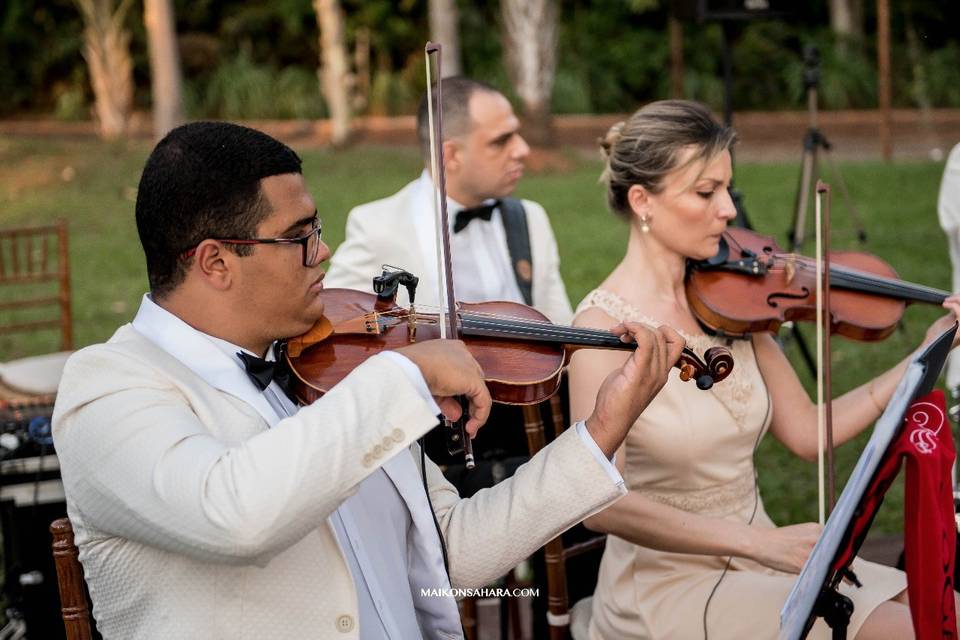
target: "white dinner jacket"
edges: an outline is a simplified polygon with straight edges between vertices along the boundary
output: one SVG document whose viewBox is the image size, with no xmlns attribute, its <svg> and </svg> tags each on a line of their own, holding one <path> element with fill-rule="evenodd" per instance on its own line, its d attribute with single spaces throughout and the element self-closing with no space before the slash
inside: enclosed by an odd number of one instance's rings
<svg viewBox="0 0 960 640">
<path fill-rule="evenodd" d="M 956 144 L 949 154 L 941 181 L 938 199 L 938 217 L 940 224 L 947 236 L 949 250 L 952 266 L 952 291 L 960 291 L 960 144 Z M 946 381 L 950 391 L 960 386 L 960 353 L 951 352 L 948 361 L 946 372 Z"/>
<path fill-rule="evenodd" d="M 348 288 L 371 292 L 372 278 L 381 274 L 381 265 L 388 264 L 405 269 L 419 278 L 416 303 L 435 307 L 438 303 L 437 290 L 436 235 L 433 209 L 429 192 L 421 187 L 428 182 L 417 179 L 410 183 L 394 195 L 356 207 L 348 214 L 345 239 L 333 255 L 324 286 Z M 559 271 L 559 257 L 556 241 L 546 213 L 537 202 L 522 200 L 527 220 L 533 266 L 532 290 L 534 306 L 556 323 L 568 325 L 574 315 Z M 401 287 L 397 303 L 405 307 L 408 303 L 406 291 Z"/>
<path fill-rule="evenodd" d="M 351 575 L 327 518 L 374 469 L 405 456 L 419 468 L 419 453 L 414 441 L 433 426 L 437 419 L 397 364 L 384 357 L 372 357 L 321 399 L 269 429 L 259 410 L 228 392 L 213 387 L 129 326 L 121 327 L 108 343 L 80 350 L 68 361 L 58 394 L 53 427 L 68 505 L 99 629 L 105 638 L 358 638 L 356 598 Z M 462 501 L 434 464 L 426 465 L 429 491 L 447 546 L 453 587 L 478 587 L 496 579 L 552 537 L 623 494 L 577 433 L 565 433 L 507 480 Z M 416 520 L 411 545 L 433 545 L 427 521 Z M 460 633 L 423 629 L 425 637 L 460 637 Z M 200 444 L 204 455 L 182 453 L 187 440 Z"/>
</svg>

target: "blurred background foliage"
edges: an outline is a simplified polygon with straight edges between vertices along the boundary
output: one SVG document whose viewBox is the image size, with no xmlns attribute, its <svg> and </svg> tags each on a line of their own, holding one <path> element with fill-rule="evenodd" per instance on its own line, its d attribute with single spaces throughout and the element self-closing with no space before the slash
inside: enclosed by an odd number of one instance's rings
<svg viewBox="0 0 960 640">
<path fill-rule="evenodd" d="M 176 0 L 177 27 L 185 82 L 184 91 L 188 118 L 318 118 L 326 115 L 317 80 L 318 34 L 312 0 Z M 625 112 L 651 100 L 668 97 L 667 1 L 663 0 L 560 0 L 559 58 L 552 105 L 555 113 Z M 874 108 L 877 103 L 874 2 L 864 1 L 864 38 L 838 43 L 826 25 L 829 21 L 827 1 L 797 3 L 796 15 L 784 20 L 761 20 L 734 24 L 734 109 L 804 109 L 801 54 L 804 44 L 818 44 L 822 57 L 821 104 L 824 108 Z M 0 116 L 41 115 L 69 119 L 87 118 L 93 99 L 81 50 L 83 23 L 72 0 L 2 0 L 0 14 Z M 960 49 L 956 25 L 960 23 L 960 3 L 933 0 L 891 2 L 893 101 L 897 107 L 960 107 Z M 424 83 L 421 70 L 422 46 L 428 36 L 427 0 L 343 0 L 349 47 L 354 47 L 359 33 L 368 34 L 370 45 L 370 91 L 361 113 L 388 115 L 412 113 Z M 490 82 L 510 95 L 500 39 L 498 4 L 461 1 L 459 5 L 462 55 L 465 73 Z M 721 74 L 722 37 L 719 24 L 688 22 L 684 25 L 685 96 L 721 108 L 723 92 Z M 142 6 L 136 2 L 125 23 L 131 34 L 138 108 L 148 108 L 150 84 Z"/>
</svg>

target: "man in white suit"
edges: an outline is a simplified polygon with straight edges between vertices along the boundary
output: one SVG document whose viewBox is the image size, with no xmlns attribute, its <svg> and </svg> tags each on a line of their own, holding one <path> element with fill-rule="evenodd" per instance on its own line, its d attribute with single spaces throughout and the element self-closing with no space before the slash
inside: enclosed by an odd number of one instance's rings
<svg viewBox="0 0 960 640">
<path fill-rule="evenodd" d="M 948 238 L 948 243 L 953 272 L 951 291 L 960 290 L 960 143 L 951 150 L 943 172 L 938 198 L 938 218 L 941 226 Z M 946 375 L 946 383 L 956 401 L 960 395 L 960 356 L 952 352 L 948 360 Z M 952 410 L 955 420 L 957 417 L 957 408 L 955 405 Z"/>
<path fill-rule="evenodd" d="M 443 145 L 450 223 L 452 227 L 451 248 L 456 298 L 461 301 L 507 300 L 532 305 L 556 323 L 569 324 L 573 314 L 560 273 L 556 241 L 545 210 L 534 201 L 509 199 L 522 175 L 529 148 L 519 132 L 519 122 L 506 98 L 488 85 L 463 77 L 451 77 L 442 80 L 444 140 Z M 421 278 L 416 301 L 422 305 L 438 305 L 434 187 L 431 177 L 427 102 L 424 96 L 417 116 L 417 131 L 425 166 L 422 175 L 392 196 L 354 208 L 348 215 L 345 240 L 332 257 L 327 285 L 370 291 L 372 277 L 380 275 L 382 263 L 398 266 Z M 405 291 L 397 302 L 408 304 Z"/>
<path fill-rule="evenodd" d="M 462 501 L 434 464 L 421 458 L 415 441 L 436 424 L 438 411 L 457 417 L 456 394 L 469 397 L 469 430 L 474 433 L 487 416 L 490 400 L 477 365 L 459 342 L 429 341 L 369 358 L 319 401 L 299 409 L 286 397 L 274 360 L 274 340 L 304 333 L 323 314 L 323 262 L 329 255 L 295 152 L 260 132 L 226 123 L 193 123 L 173 130 L 154 148 L 141 177 L 135 213 L 151 286 L 132 324 L 122 326 L 108 342 L 78 351 L 65 366 L 53 426 L 68 504 L 98 626 L 105 638 L 461 638 L 460 620 L 450 588 L 487 584 L 555 534 L 621 496 L 624 487 L 610 459 L 633 421 L 664 382 L 683 340 L 668 328 L 654 332 L 632 324 L 617 330 L 638 340 L 638 348 L 602 388 L 593 416 L 572 428 L 500 486 Z"/>
</svg>

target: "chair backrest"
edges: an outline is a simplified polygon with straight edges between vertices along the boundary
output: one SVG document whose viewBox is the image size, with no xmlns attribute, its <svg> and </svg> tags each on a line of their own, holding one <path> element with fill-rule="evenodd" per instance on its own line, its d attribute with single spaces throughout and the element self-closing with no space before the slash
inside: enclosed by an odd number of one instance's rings
<svg viewBox="0 0 960 640">
<path fill-rule="evenodd" d="M 8 292 L 0 298 L 0 334 L 32 332 L 38 329 L 59 328 L 61 336 L 60 351 L 73 350 L 73 344 L 67 230 L 66 221 L 61 220 L 52 225 L 0 229 L 0 287 Z M 51 308 L 57 311 L 55 317 L 47 317 L 55 314 L 42 312 Z"/>
<path fill-rule="evenodd" d="M 566 640 L 570 638 L 570 605 L 567 562 L 588 552 L 602 550 L 606 540 L 606 535 L 590 535 L 582 525 L 578 526 L 566 534 L 562 534 L 549 541 L 543 548 L 547 578 L 547 619 L 551 640 Z M 547 437 L 541 405 L 523 406 L 526 433 L 531 457 L 546 445 Z M 549 408 L 547 421 L 551 424 L 554 439 L 564 431 L 569 420 L 559 394 L 555 394 L 548 402 L 543 403 L 543 409 Z M 595 579 L 596 573 L 592 565 L 589 570 Z"/>
<path fill-rule="evenodd" d="M 62 609 L 62 614 L 67 640 L 91 640 L 92 635 L 89 610 L 82 567 L 78 559 L 78 549 L 74 542 L 74 534 L 69 518 L 60 518 L 52 522 L 50 529 L 53 536 L 52 548 L 56 569 Z"/>
</svg>

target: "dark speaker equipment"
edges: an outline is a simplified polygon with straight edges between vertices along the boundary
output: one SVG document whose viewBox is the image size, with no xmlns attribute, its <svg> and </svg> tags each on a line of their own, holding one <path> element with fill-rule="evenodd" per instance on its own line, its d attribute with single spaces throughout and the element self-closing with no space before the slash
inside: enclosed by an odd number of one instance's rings
<svg viewBox="0 0 960 640">
<path fill-rule="evenodd" d="M 692 5 L 693 17 L 699 21 L 746 21 L 758 19 L 774 19 L 786 17 L 796 12 L 796 3 L 783 0 L 695 0 L 683 4 Z"/>
<path fill-rule="evenodd" d="M 58 640 L 66 637 L 61 615 L 57 577 L 51 549 L 50 522 L 67 514 L 58 461 L 54 453 L 50 431 L 52 404 L 21 402 L 0 403 L 0 528 L 3 540 L 3 593 L 7 604 L 6 614 L 9 624 L 25 629 L 27 640 Z"/>
<path fill-rule="evenodd" d="M 18 504 L 14 499 L 5 499 L 0 502 L 0 526 L 3 532 L 4 574 L 4 592 L 7 602 L 8 617 L 20 616 L 26 625 L 26 638 L 32 640 L 61 639 L 66 638 L 60 610 L 60 603 L 56 572 L 51 549 L 50 522 L 66 514 L 66 505 L 62 500 L 39 504 Z"/>
</svg>

